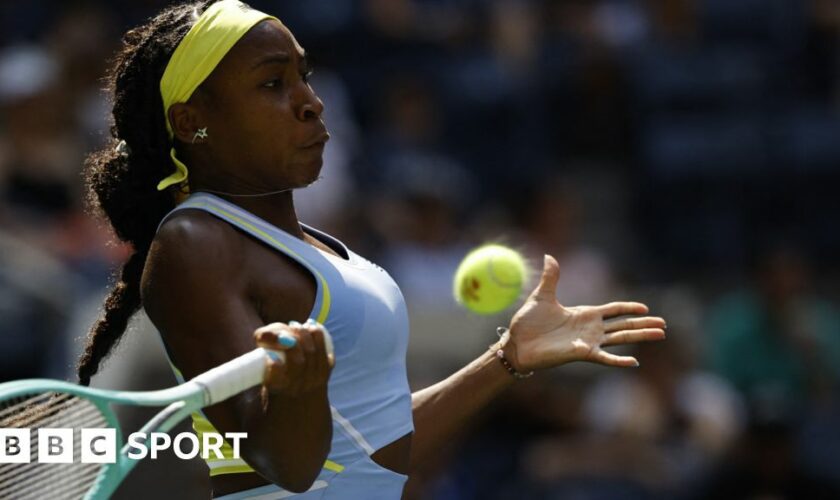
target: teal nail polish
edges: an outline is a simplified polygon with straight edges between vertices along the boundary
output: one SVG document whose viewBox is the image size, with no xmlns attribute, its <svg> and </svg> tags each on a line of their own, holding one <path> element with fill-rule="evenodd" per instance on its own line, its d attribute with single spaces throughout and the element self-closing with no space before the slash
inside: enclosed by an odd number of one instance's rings
<svg viewBox="0 0 840 500">
<path fill-rule="evenodd" d="M 278 353 L 274 351 L 268 350 L 267 349 L 266 354 L 272 361 L 277 362 L 281 361 L 279 353 Z"/>
<path fill-rule="evenodd" d="M 278 337 L 278 343 L 285 347 L 293 347 L 297 344 L 296 338 L 289 336 L 282 336 Z"/>
</svg>

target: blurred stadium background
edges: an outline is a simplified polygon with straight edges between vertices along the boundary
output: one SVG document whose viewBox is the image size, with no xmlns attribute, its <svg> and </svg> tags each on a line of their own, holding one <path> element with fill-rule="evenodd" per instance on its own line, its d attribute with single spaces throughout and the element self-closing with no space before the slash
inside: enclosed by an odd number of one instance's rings
<svg viewBox="0 0 840 500">
<path fill-rule="evenodd" d="M 833 0 L 252 0 L 250 4 L 283 18 L 316 62 L 313 84 L 326 105 L 326 120 L 334 137 L 327 148 L 322 181 L 296 195 L 302 220 L 331 232 L 388 270 L 401 285 L 412 314 L 409 378 L 416 389 L 439 380 L 479 354 L 510 315 L 482 319 L 457 310 L 451 299 L 450 282 L 455 266 L 469 247 L 492 239 L 523 249 L 536 263 L 545 251 L 558 257 L 562 270 L 559 301 L 570 306 L 623 298 L 643 300 L 668 320 L 669 341 L 635 348 L 642 368 L 624 371 L 579 365 L 567 366 L 516 384 L 440 455 L 440 463 L 410 480 L 407 499 L 840 498 L 840 322 L 837 254 L 840 250 L 840 2 Z M 84 154 L 105 140 L 109 118 L 100 80 L 121 33 L 155 13 L 166 1 L 1 0 L 0 5 L 0 379 L 71 376 L 79 343 L 97 314 L 112 268 L 127 254 L 102 224 L 85 214 L 80 175 Z M 173 383 L 153 327 L 140 315 L 96 383 L 127 389 L 159 388 Z M 206 498 L 208 481 L 202 462 L 147 461 L 121 491 L 119 498 Z M 127 414 L 128 427 L 140 417 Z"/>
</svg>

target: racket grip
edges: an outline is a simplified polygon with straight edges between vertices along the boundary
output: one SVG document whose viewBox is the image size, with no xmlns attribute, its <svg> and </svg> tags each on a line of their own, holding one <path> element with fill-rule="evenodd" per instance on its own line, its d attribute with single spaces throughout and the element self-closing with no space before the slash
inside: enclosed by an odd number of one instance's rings
<svg viewBox="0 0 840 500">
<path fill-rule="evenodd" d="M 269 356 L 272 360 L 285 362 L 285 353 L 281 351 L 270 350 L 262 348 L 257 348 L 249 352 L 195 377 L 191 381 L 199 384 L 205 388 L 205 406 L 214 404 L 225 400 L 239 393 L 263 382 L 265 370 L 265 360 Z M 334 349 L 332 337 L 323 325 L 325 348 L 328 355 L 334 356 Z"/>
<path fill-rule="evenodd" d="M 223 401 L 240 392 L 262 383 L 265 371 L 265 363 L 268 351 L 262 348 L 258 348 L 199 375 L 190 380 L 199 384 L 205 388 L 205 405 L 211 405 Z"/>
</svg>

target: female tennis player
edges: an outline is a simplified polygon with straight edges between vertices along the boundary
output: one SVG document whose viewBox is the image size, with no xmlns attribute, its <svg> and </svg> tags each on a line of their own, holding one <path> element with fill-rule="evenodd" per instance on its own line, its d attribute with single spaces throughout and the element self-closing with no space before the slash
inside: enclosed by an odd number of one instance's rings
<svg viewBox="0 0 840 500">
<path fill-rule="evenodd" d="M 142 306 L 158 329 L 177 377 L 189 378 L 259 346 L 286 351 L 286 362 L 268 361 L 264 385 L 193 416 L 195 431 L 248 432 L 238 460 L 226 446 L 225 457 L 208 460 L 214 496 L 228 499 L 251 498 L 398 499 L 410 472 L 435 458 L 436 451 L 498 393 L 528 373 L 580 360 L 615 366 L 637 366 L 636 359 L 609 354 L 602 347 L 664 338 L 664 320 L 647 316 L 647 306 L 631 302 L 572 308 L 561 307 L 554 295 L 559 272 L 556 260 L 546 255 L 540 283 L 514 317 L 499 344 L 444 381 L 412 394 L 407 383 L 405 360 L 408 332 L 406 308 L 400 290 L 388 274 L 328 235 L 298 221 L 291 192 L 318 179 L 328 135 L 322 117 L 323 105 L 307 82 L 310 71 L 305 52 L 281 21 L 234 0 L 173 5 L 140 27 L 127 32 L 108 78 L 113 97 L 112 143 L 87 158 L 86 169 L 90 200 L 104 212 L 118 236 L 134 250 L 105 302 L 104 313 L 90 333 L 78 367 L 79 382 L 86 385 L 125 330 L 129 317 Z M 333 335 L 335 356 L 326 355 L 323 328 Z"/>
</svg>

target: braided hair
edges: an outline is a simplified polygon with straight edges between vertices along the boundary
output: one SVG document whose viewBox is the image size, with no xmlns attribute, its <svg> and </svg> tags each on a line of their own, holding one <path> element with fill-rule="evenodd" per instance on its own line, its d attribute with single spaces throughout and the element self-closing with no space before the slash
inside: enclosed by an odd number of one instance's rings
<svg viewBox="0 0 840 500">
<path fill-rule="evenodd" d="M 214 0 L 203 1 L 169 6 L 144 25 L 128 31 L 106 77 L 107 88 L 113 104 L 113 121 L 110 144 L 86 157 L 84 172 L 88 205 L 107 218 L 119 239 L 131 245 L 133 252 L 115 276 L 115 283 L 104 302 L 104 311 L 88 334 L 84 350 L 78 362 L 77 371 L 79 384 L 88 385 L 92 376 L 97 373 L 101 362 L 121 338 L 131 317 L 141 306 L 140 283 L 147 255 L 158 225 L 164 216 L 176 206 L 172 190 L 157 191 L 157 183 L 172 172 L 173 166 L 169 157 L 170 142 L 166 128 L 159 82 L 173 52 L 200 15 Z"/>
</svg>

